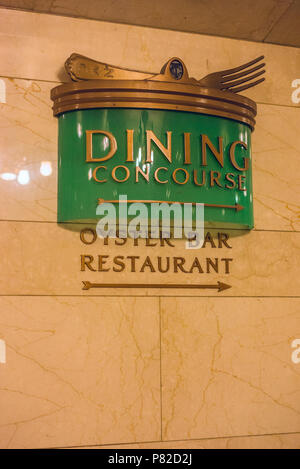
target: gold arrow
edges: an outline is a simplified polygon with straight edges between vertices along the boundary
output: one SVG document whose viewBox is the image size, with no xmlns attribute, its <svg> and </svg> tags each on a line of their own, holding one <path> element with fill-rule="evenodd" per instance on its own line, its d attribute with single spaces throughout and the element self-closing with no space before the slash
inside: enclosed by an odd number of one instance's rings
<svg viewBox="0 0 300 469">
<path fill-rule="evenodd" d="M 219 292 L 223 291 L 227 289 L 231 288 L 231 286 L 222 282 L 218 281 L 217 284 L 209 285 L 193 284 L 189 285 L 185 284 L 163 284 L 165 285 L 159 284 L 123 284 L 101 283 L 94 283 L 87 281 L 82 281 L 83 285 L 83 290 L 88 290 L 92 288 L 161 288 L 169 288 L 174 289 L 178 288 L 185 289 L 215 289 Z"/>
<path fill-rule="evenodd" d="M 243 210 L 244 208 L 243 206 L 236 203 L 235 205 L 231 205 L 213 204 L 204 204 L 204 206 L 209 207 L 226 208 L 235 209 L 237 211 Z"/>
<path fill-rule="evenodd" d="M 192 204 L 194 206 L 198 203 L 196 202 L 178 202 L 172 201 L 150 200 L 106 200 L 102 198 L 98 198 L 98 205 L 105 203 L 165 203 L 172 204 L 176 203 L 182 205 L 186 203 Z M 236 203 L 235 205 L 215 204 L 208 204 L 204 203 L 203 205 L 207 207 L 226 208 L 233 209 L 237 211 L 243 210 L 245 208 L 241 205 Z"/>
</svg>

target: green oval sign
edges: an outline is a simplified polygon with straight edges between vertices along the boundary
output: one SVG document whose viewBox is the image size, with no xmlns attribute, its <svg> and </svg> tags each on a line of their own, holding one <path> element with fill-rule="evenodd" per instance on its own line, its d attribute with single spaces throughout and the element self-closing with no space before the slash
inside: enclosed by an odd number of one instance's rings
<svg viewBox="0 0 300 469">
<path fill-rule="evenodd" d="M 205 222 L 221 226 L 253 229 L 252 179 L 251 160 L 251 129 L 247 124 L 226 118 L 197 113 L 167 110 L 107 108 L 78 110 L 62 113 L 59 117 L 58 207 L 58 222 L 92 221 L 97 219 L 96 210 L 99 201 L 117 201 L 120 195 L 127 195 L 128 202 L 139 201 L 149 203 L 153 201 L 203 203 Z"/>
</svg>

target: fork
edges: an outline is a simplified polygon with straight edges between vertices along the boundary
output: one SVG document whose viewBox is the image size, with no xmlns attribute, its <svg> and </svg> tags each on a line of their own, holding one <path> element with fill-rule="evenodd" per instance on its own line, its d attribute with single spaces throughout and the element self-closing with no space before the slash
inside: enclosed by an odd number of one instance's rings
<svg viewBox="0 0 300 469">
<path fill-rule="evenodd" d="M 224 91 L 230 91 L 236 93 L 245 90 L 258 84 L 264 81 L 266 78 L 261 78 L 255 81 L 250 81 L 265 73 L 265 70 L 261 70 L 265 65 L 265 63 L 258 64 L 265 56 L 261 56 L 240 66 L 233 68 L 209 74 L 197 82 L 199 85 L 211 88 L 215 88 Z M 247 83 L 242 86 L 237 86 L 242 84 Z M 256 64 L 259 65 L 252 66 Z"/>
</svg>

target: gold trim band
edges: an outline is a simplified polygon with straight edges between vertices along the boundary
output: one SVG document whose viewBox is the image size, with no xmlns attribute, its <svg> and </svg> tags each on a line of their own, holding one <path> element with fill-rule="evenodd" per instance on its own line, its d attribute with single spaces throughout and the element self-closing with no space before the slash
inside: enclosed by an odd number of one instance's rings
<svg viewBox="0 0 300 469">
<path fill-rule="evenodd" d="M 231 92 L 222 91 L 212 88 L 207 88 L 197 85 L 137 80 L 89 80 L 84 82 L 77 82 L 61 85 L 51 90 L 51 98 L 54 102 L 53 113 L 57 116 L 68 111 L 97 108 L 127 108 L 172 110 L 206 114 L 228 118 L 247 124 L 254 130 L 256 111 L 256 104 L 250 99 Z"/>
</svg>

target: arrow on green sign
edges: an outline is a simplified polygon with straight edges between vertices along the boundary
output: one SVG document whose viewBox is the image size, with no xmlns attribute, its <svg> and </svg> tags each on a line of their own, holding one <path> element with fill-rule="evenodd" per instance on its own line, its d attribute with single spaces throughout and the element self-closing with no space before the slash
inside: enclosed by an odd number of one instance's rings
<svg viewBox="0 0 300 469">
<path fill-rule="evenodd" d="M 106 200 L 102 198 L 98 198 L 98 205 L 102 204 L 103 203 L 165 203 L 172 204 L 176 203 L 182 205 L 186 203 L 188 203 L 194 205 L 201 202 L 179 202 L 171 201 L 149 200 Z M 204 203 L 205 208 L 206 207 L 225 208 L 233 209 L 237 211 L 243 210 L 245 208 L 241 205 L 237 203 L 233 205 L 217 204 L 208 204 Z"/>
</svg>

